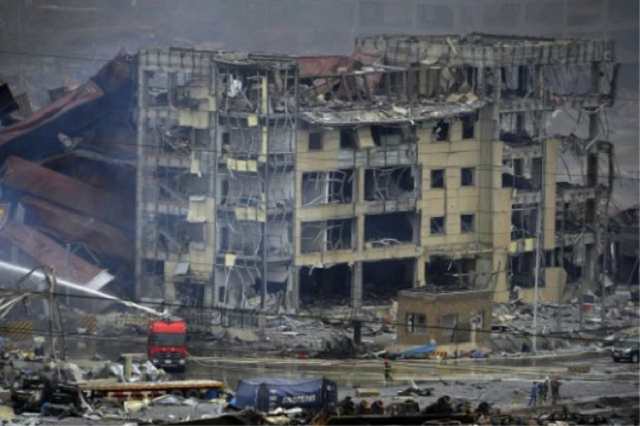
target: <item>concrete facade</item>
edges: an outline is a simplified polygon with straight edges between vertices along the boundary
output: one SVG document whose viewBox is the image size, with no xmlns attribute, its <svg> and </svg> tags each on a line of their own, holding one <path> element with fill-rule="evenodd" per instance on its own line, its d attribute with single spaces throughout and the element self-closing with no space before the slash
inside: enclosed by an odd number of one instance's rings
<svg viewBox="0 0 640 426">
<path fill-rule="evenodd" d="M 596 172 L 611 154 L 610 144 L 594 132 L 593 141 L 546 133 L 546 116 L 558 108 L 584 109 L 595 127 L 615 92 L 615 59 L 614 43 L 469 34 L 465 36 L 365 36 L 357 39 L 354 56 L 292 57 L 173 48 L 144 50 L 139 53 L 137 293 L 174 301 L 178 296 L 193 305 L 294 311 L 309 307 L 342 305 L 357 316 L 363 307 L 393 298 L 399 290 L 434 285 L 442 288 L 462 286 L 491 291 L 494 301 L 508 301 L 513 290 L 530 291 L 536 257 L 541 263 L 544 300 L 561 298 L 565 277 L 551 268 L 562 267 L 567 251 L 579 246 L 587 257 L 584 279 L 596 286 L 599 230 L 599 207 L 610 183 Z M 556 189 L 557 152 L 572 148 L 588 159 L 585 185 Z M 558 214 L 571 202 L 584 202 L 586 214 L 578 240 L 557 228 Z M 584 76 L 573 81 L 565 79 L 568 72 Z"/>
</svg>

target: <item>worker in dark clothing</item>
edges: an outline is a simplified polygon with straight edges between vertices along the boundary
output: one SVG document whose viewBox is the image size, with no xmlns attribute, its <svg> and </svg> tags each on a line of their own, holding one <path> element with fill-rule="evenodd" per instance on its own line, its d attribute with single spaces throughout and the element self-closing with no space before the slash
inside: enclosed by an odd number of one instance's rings
<svg viewBox="0 0 640 426">
<path fill-rule="evenodd" d="M 539 396 L 538 400 L 541 405 L 542 405 L 546 404 L 547 400 L 548 391 L 549 383 L 546 379 L 545 381 L 540 382 L 538 386 L 538 392 Z"/>
<path fill-rule="evenodd" d="M 372 403 L 371 408 L 371 414 L 378 415 L 382 415 L 385 413 L 385 409 L 384 402 L 381 400 L 376 400 Z"/>
<path fill-rule="evenodd" d="M 482 401 L 478 406 L 475 411 L 476 414 L 482 414 L 480 415 L 490 416 L 492 413 L 492 406 L 487 402 Z"/>
<path fill-rule="evenodd" d="M 356 408 L 356 415 L 367 415 L 371 414 L 371 412 L 369 404 L 366 400 L 362 399 Z"/>
<path fill-rule="evenodd" d="M 434 403 L 428 406 L 423 410 L 423 414 L 432 414 L 449 415 L 454 413 L 452 405 L 452 399 L 446 395 L 441 397 Z"/>
<path fill-rule="evenodd" d="M 532 385 L 529 403 L 528 406 L 534 406 L 534 407 L 538 405 L 538 400 L 539 386 L 537 381 L 534 381 Z"/>
<path fill-rule="evenodd" d="M 39 337 L 34 338 L 34 355 L 37 360 L 41 360 L 44 358 L 45 354 L 45 350 L 44 348 L 45 344 L 45 340 L 41 336 L 37 336 Z"/>
<path fill-rule="evenodd" d="M 343 416 L 355 415 L 355 405 L 350 396 L 346 396 L 344 400 L 340 402 L 339 407 L 339 414 Z"/>
<path fill-rule="evenodd" d="M 551 381 L 550 380 L 551 397 L 551 401 L 554 406 L 556 404 L 558 399 L 559 399 L 559 391 L 561 383 L 557 377 L 553 377 Z"/>
<path fill-rule="evenodd" d="M 393 378 L 391 374 L 392 370 L 392 367 L 390 363 L 386 358 L 384 361 L 384 370 L 385 386 L 393 381 Z"/>
</svg>

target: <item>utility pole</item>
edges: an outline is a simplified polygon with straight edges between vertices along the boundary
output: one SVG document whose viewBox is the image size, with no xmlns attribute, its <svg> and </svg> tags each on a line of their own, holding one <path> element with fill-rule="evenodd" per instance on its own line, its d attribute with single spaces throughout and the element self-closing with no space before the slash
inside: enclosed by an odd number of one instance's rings
<svg viewBox="0 0 640 426">
<path fill-rule="evenodd" d="M 545 209 L 546 183 L 547 142 L 546 137 L 546 115 L 544 112 L 534 113 L 534 131 L 536 135 L 542 143 L 542 153 L 540 177 L 540 196 L 538 206 L 536 229 L 535 265 L 534 274 L 534 296 L 533 319 L 532 353 L 537 353 L 537 344 L 538 326 L 537 322 L 539 298 L 539 291 L 541 268 L 541 257 L 543 254 L 544 241 L 543 232 L 544 227 L 543 224 Z M 542 67 L 536 65 L 536 73 L 538 80 L 538 89 L 540 98 L 544 97 L 544 72 Z M 555 173 L 552 174 L 554 180 L 553 184 L 555 185 Z"/>
<path fill-rule="evenodd" d="M 613 152 L 613 145 L 607 141 L 609 161 L 608 166 L 608 179 L 606 192 L 604 216 L 604 236 L 601 273 L 601 291 L 602 295 L 601 300 L 601 325 L 604 326 L 606 317 L 605 306 L 606 284 L 609 244 L 609 207 L 611 199 L 613 182 L 615 177 L 614 173 Z"/>
<path fill-rule="evenodd" d="M 53 359 L 57 362 L 57 352 L 58 346 L 57 342 L 59 341 L 60 357 L 63 362 L 66 358 L 66 345 L 64 333 L 64 328 L 59 307 L 59 302 L 57 296 L 57 281 L 54 268 L 52 266 L 49 271 L 42 269 L 50 288 L 49 301 L 49 326 L 51 346 L 51 354 Z M 59 339 L 55 336 L 58 335 Z"/>
<path fill-rule="evenodd" d="M 591 290 L 595 290 L 603 272 L 600 267 L 600 259 L 602 252 L 602 234 L 599 220 L 598 219 L 598 208 L 600 204 L 600 199 L 598 191 L 599 153 L 600 145 L 599 141 L 601 124 L 601 112 L 602 107 L 598 108 L 591 108 L 588 112 L 588 138 L 589 142 L 586 148 L 587 166 L 587 186 L 595 189 L 595 195 L 593 199 L 588 200 L 586 209 L 587 221 L 591 226 L 594 236 L 594 244 L 590 249 L 585 251 L 585 267 Z M 600 66 L 598 62 L 593 62 L 591 68 L 592 89 L 596 93 L 601 93 L 603 79 L 602 79 Z M 581 292 L 580 298 L 582 303 L 583 292 Z M 603 283 L 601 288 L 604 289 Z M 604 297 L 604 293 L 600 296 Z"/>
<path fill-rule="evenodd" d="M 258 319 L 259 336 L 261 340 L 266 340 L 266 305 L 267 291 L 268 269 L 268 233 L 269 179 L 269 127 L 270 123 L 269 110 L 269 105 L 268 74 L 260 78 L 261 86 L 261 112 L 265 116 L 264 123 L 261 134 L 262 139 L 260 151 L 264 161 L 264 182 L 263 187 L 264 195 L 261 199 L 258 205 L 264 203 L 264 218 L 263 229 L 262 252 L 262 275 L 260 297 L 260 313 Z"/>
<path fill-rule="evenodd" d="M 565 249 L 564 236 L 565 232 L 566 212 L 566 204 L 564 200 L 562 200 L 561 206 L 561 227 L 560 234 L 561 236 L 559 262 L 558 266 L 564 271 L 564 257 Z M 556 314 L 556 332 L 562 332 L 562 325 L 563 301 L 559 299 Z"/>
<path fill-rule="evenodd" d="M 605 211 L 604 228 L 603 245 L 602 264 L 600 272 L 601 290 L 600 308 L 601 312 L 601 326 L 604 327 L 606 316 L 605 307 L 606 285 L 606 279 L 608 256 L 609 237 L 608 226 L 609 226 L 608 215 L 609 203 L 610 195 L 607 193 L 605 205 Z"/>
<path fill-rule="evenodd" d="M 538 210 L 538 216 L 536 226 L 536 243 L 535 258 L 534 281 L 534 296 L 533 319 L 532 353 L 537 353 L 537 333 L 538 335 L 537 321 L 539 294 L 540 266 L 540 261 L 542 241 L 541 235 L 542 229 L 542 208 L 539 207 L 542 205 L 542 195 L 541 198 Z"/>
<path fill-rule="evenodd" d="M 263 187 L 264 195 L 260 201 L 259 205 L 264 203 L 264 218 L 263 229 L 262 252 L 262 274 L 260 298 L 260 307 L 264 314 L 266 307 L 267 285 L 268 263 L 268 207 L 269 199 L 268 195 L 269 189 L 269 137 L 268 126 L 270 125 L 269 120 L 268 97 L 268 75 L 261 77 L 261 108 L 262 114 L 266 117 L 264 125 L 261 135 L 263 139 L 261 145 L 261 154 L 264 155 L 264 182 Z"/>
</svg>

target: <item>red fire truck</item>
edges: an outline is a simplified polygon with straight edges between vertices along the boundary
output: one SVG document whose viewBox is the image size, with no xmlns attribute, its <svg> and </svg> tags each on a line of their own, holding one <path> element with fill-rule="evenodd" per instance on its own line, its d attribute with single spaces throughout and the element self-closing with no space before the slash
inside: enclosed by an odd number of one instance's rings
<svg viewBox="0 0 640 426">
<path fill-rule="evenodd" d="M 186 345 L 188 340 L 186 324 L 184 320 L 180 320 L 163 319 L 149 321 L 148 350 L 148 358 L 155 366 L 167 369 L 168 368 L 184 371 L 188 354 Z"/>
</svg>

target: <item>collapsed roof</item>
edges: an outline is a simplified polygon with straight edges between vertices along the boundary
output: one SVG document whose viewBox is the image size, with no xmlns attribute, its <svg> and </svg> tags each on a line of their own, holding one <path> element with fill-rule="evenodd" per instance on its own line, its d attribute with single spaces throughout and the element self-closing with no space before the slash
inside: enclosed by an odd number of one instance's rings
<svg viewBox="0 0 640 426">
<path fill-rule="evenodd" d="M 7 89 L 2 91 L 3 117 L 11 119 L 1 121 L 7 127 L 0 127 L 0 141 L 1 181 L 3 185 L 3 201 L 10 203 L 3 205 L 0 229 L 0 247 L 15 246 L 23 256 L 12 256 L 12 262 L 27 262 L 53 266 L 60 277 L 96 290 L 114 280 L 115 275 L 104 270 L 111 265 L 131 265 L 133 258 L 133 185 L 125 177 L 133 178 L 135 171 L 129 154 L 135 146 L 134 128 L 129 122 L 135 86 L 131 58 L 122 51 L 85 83 L 77 87 L 57 91 L 52 103 L 28 115 Z M 23 113 L 17 116 L 16 107 Z"/>
</svg>

